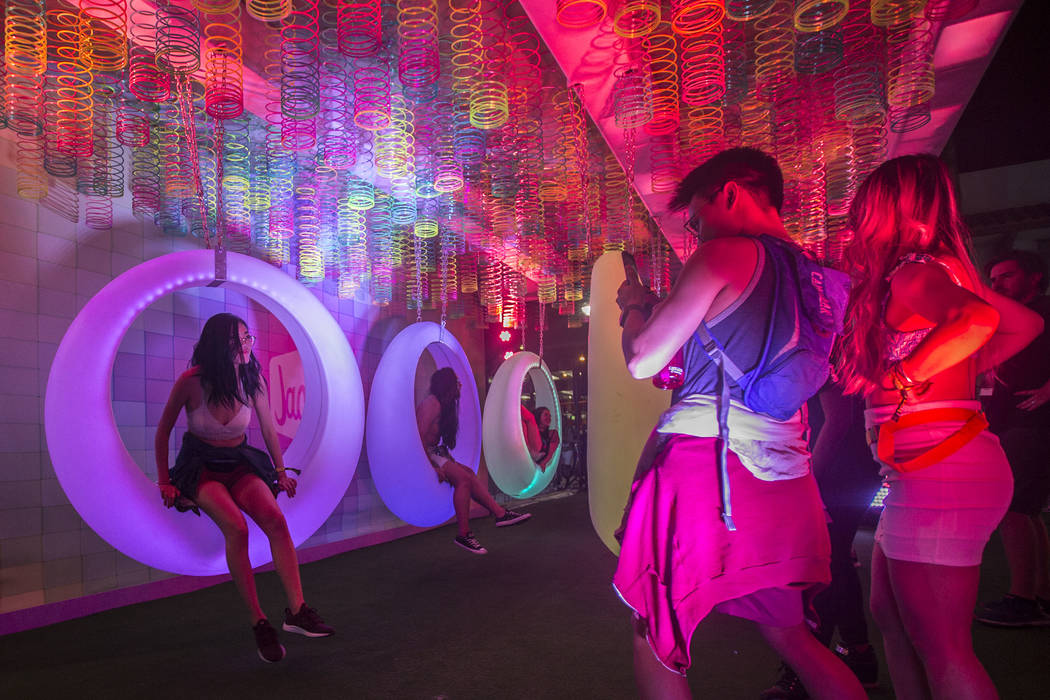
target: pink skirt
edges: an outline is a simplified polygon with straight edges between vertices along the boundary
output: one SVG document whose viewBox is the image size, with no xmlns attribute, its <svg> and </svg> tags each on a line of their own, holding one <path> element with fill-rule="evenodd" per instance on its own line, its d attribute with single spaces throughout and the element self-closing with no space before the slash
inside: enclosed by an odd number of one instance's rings
<svg viewBox="0 0 1050 700">
<path fill-rule="evenodd" d="M 887 557 L 898 560 L 952 566 L 976 566 L 980 564 L 985 546 L 1004 515 L 1013 496 L 1013 479 L 1009 464 L 996 436 L 986 429 L 946 459 L 923 469 L 901 473 L 884 464 L 882 473 L 890 487 L 874 538 Z M 961 427 L 959 422 L 939 422 L 896 431 L 894 459 L 899 462 L 915 457 L 941 442 Z M 919 403 L 904 407 L 905 412 L 944 407 L 954 407 L 980 410 L 980 402 L 960 400 Z M 896 406 L 883 406 L 869 409 L 864 413 L 867 427 L 884 423 L 892 417 Z"/>
<path fill-rule="evenodd" d="M 790 588 L 811 593 L 830 581 L 830 548 L 822 503 L 812 474 L 786 481 L 759 481 L 731 451 L 728 462 L 735 532 L 729 532 L 721 520 L 716 457 L 716 439 L 673 434 L 657 451 L 650 467 L 639 465 L 625 514 L 621 552 L 613 584 L 622 599 L 644 623 L 652 651 L 666 667 L 681 674 L 690 666 L 689 643 L 698 623 L 720 603 L 746 597 L 766 589 Z M 724 610 L 733 614 L 738 606 L 727 605 Z"/>
</svg>

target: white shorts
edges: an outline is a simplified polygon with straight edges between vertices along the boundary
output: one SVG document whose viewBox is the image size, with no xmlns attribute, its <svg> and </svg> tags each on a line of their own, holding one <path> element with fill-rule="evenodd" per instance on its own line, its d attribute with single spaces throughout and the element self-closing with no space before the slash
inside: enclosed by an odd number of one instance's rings
<svg viewBox="0 0 1050 700">
<path fill-rule="evenodd" d="M 434 445 L 426 448 L 426 454 L 436 469 L 444 466 L 447 462 L 452 461 L 451 456 L 447 448 L 442 445 Z"/>
</svg>

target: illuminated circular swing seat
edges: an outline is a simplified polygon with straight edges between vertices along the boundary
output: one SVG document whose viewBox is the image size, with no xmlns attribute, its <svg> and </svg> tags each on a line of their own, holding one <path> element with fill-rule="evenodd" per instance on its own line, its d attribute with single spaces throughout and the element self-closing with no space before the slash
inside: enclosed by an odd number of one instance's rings
<svg viewBox="0 0 1050 700">
<path fill-rule="evenodd" d="M 176 290 L 207 285 L 216 279 L 216 254 L 205 249 L 168 254 L 145 262 L 118 276 L 97 293 L 74 319 L 59 346 L 49 375 L 45 401 L 45 431 L 55 472 L 72 505 L 91 528 L 119 551 L 149 566 L 179 574 L 212 575 L 227 572 L 223 535 L 212 520 L 165 508 L 154 480 L 144 475 L 123 444 L 115 422 L 110 392 L 113 363 L 121 341 L 137 316 L 153 301 Z M 359 457 L 363 430 L 363 392 L 357 364 L 343 331 L 314 295 L 290 276 L 259 260 L 228 252 L 223 287 L 239 292 L 264 305 L 287 329 L 300 353 L 308 394 L 300 430 L 285 453 L 286 464 L 303 470 L 295 498 L 279 497 L 293 542 L 298 546 L 317 530 L 340 502 L 354 474 Z M 257 566 L 272 560 L 268 540 L 249 519 L 251 564 Z"/>
<path fill-rule="evenodd" d="M 424 351 L 430 351 L 438 369 L 451 366 L 461 384 L 457 445 L 452 454 L 456 461 L 477 472 L 481 449 L 481 412 L 475 380 L 463 348 L 450 332 L 431 322 L 418 322 L 404 328 L 390 343 L 381 357 L 373 382 L 369 400 L 366 433 L 368 459 L 376 489 L 386 506 L 401 520 L 420 527 L 430 527 L 446 522 L 454 515 L 451 485 L 439 483 L 434 469 L 426 454 L 417 428 L 413 379 L 419 359 Z"/>
<path fill-rule="evenodd" d="M 536 396 L 536 408 L 545 407 L 550 410 L 552 418 L 551 428 L 557 430 L 560 438 L 562 425 L 560 408 L 552 376 L 545 363 L 534 353 L 523 351 L 513 355 L 501 364 L 492 380 L 486 398 L 483 421 L 483 445 L 487 468 L 497 486 L 506 494 L 516 498 L 526 498 L 538 494 L 550 483 L 556 472 L 561 450 L 560 440 L 545 472 L 534 462 L 527 447 L 521 423 L 521 395 L 525 377 L 531 378 Z"/>
</svg>

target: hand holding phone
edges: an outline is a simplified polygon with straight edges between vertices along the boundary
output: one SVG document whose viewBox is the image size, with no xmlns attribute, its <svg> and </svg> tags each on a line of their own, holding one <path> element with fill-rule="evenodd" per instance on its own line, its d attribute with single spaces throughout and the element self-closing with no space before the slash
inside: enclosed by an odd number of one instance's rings
<svg viewBox="0 0 1050 700">
<path fill-rule="evenodd" d="M 622 251 L 621 254 L 625 271 L 625 278 L 628 283 L 635 286 L 644 286 L 641 280 L 635 258 L 632 254 L 626 251 Z"/>
</svg>

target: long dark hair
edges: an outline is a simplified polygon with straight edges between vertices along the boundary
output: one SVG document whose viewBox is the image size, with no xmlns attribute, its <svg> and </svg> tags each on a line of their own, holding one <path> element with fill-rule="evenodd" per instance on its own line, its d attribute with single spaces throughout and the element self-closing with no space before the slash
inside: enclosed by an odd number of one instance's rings
<svg viewBox="0 0 1050 700">
<path fill-rule="evenodd" d="M 194 348 L 191 365 L 198 367 L 202 384 L 209 395 L 209 403 L 233 408 L 237 402 L 247 405 L 263 385 L 260 363 L 252 352 L 247 363 L 236 366 L 233 361 L 233 354 L 240 351 L 239 325 L 245 322 L 234 314 L 220 313 L 209 318 L 202 329 L 200 337 Z"/>
<path fill-rule="evenodd" d="M 544 436 L 551 430 L 551 427 L 543 428 L 541 425 L 542 414 L 546 411 L 551 417 L 553 420 L 553 415 L 548 407 L 544 406 L 537 406 L 533 411 L 536 421 L 537 427 L 541 435 Z"/>
<path fill-rule="evenodd" d="M 439 422 L 439 433 L 443 444 L 450 449 L 455 448 L 458 430 L 458 416 L 460 392 L 458 379 L 453 369 L 448 366 L 435 371 L 432 375 L 430 383 L 430 391 L 438 400 L 441 407 Z"/>
<path fill-rule="evenodd" d="M 846 252 L 846 260 L 855 282 L 851 296 L 849 319 L 842 349 L 841 377 L 847 393 L 869 394 L 876 388 L 878 379 L 885 370 L 882 331 L 883 305 L 889 290 L 887 276 L 901 258 L 910 253 L 925 253 L 935 256 L 949 256 L 958 259 L 972 283 L 978 279 L 969 247 L 969 233 L 958 211 L 955 194 L 947 168 L 934 155 L 920 154 L 894 158 L 880 165 L 859 188 L 850 208 L 850 226 L 856 234 Z"/>
</svg>

